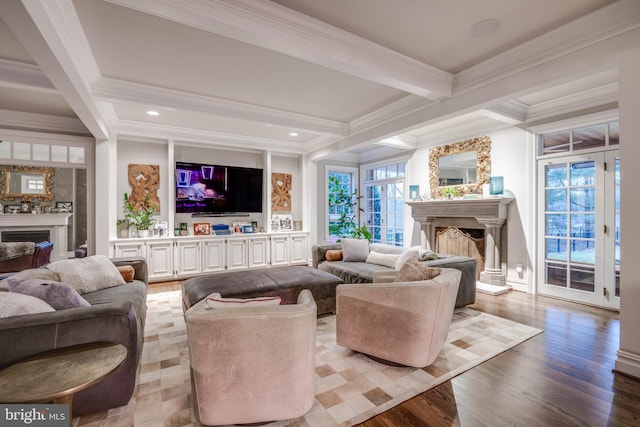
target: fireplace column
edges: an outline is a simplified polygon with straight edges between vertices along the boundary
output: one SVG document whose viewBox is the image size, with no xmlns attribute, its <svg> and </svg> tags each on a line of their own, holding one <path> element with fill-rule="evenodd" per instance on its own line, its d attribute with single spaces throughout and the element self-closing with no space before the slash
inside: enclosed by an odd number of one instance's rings
<svg viewBox="0 0 640 427">
<path fill-rule="evenodd" d="M 501 228 L 505 222 L 505 218 L 486 218 L 476 217 L 476 220 L 485 227 L 485 269 L 480 275 L 480 281 L 492 285 L 504 286 L 506 282 L 505 275 L 502 271 L 500 252 L 501 253 L 500 245 L 501 241 Z"/>
</svg>

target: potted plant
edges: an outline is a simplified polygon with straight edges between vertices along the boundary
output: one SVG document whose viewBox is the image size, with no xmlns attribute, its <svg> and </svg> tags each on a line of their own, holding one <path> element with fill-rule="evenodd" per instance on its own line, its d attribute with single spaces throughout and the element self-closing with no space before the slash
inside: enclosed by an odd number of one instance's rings
<svg viewBox="0 0 640 427">
<path fill-rule="evenodd" d="M 153 217 L 156 212 L 155 205 L 150 204 L 148 196 L 145 199 L 144 206 L 137 210 L 131 204 L 128 193 L 124 193 L 123 206 L 126 211 L 125 216 L 125 221 L 128 221 L 129 225 L 135 228 L 138 233 L 138 237 L 148 237 L 149 228 L 153 225 Z"/>
<path fill-rule="evenodd" d="M 453 199 L 453 198 L 458 196 L 458 192 L 457 188 L 453 187 L 446 187 L 441 190 L 441 192 L 444 198 Z"/>
</svg>

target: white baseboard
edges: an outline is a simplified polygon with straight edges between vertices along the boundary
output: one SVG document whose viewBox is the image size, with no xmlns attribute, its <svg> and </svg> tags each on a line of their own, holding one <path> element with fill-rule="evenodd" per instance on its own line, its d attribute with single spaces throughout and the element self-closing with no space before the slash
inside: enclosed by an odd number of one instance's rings
<svg viewBox="0 0 640 427">
<path fill-rule="evenodd" d="M 615 363 L 614 371 L 631 376 L 636 378 L 640 378 L 640 355 L 626 351 L 622 350 L 617 350 L 617 359 Z"/>
</svg>

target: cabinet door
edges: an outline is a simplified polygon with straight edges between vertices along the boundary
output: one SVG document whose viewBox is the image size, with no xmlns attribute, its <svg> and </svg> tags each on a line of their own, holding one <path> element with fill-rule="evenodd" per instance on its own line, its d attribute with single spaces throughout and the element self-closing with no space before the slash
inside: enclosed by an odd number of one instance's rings
<svg viewBox="0 0 640 427">
<path fill-rule="evenodd" d="M 249 268 L 263 267 L 267 267 L 269 262 L 268 251 L 268 241 L 267 237 L 261 237 L 257 238 L 250 238 L 248 242 L 249 252 Z"/>
<path fill-rule="evenodd" d="M 115 257 L 146 257 L 145 242 L 133 242 L 131 243 L 116 243 L 114 249 Z"/>
<path fill-rule="evenodd" d="M 247 238 L 241 239 L 231 239 L 227 240 L 227 267 L 229 270 L 240 269 L 244 269 L 248 268 L 247 249 Z"/>
<path fill-rule="evenodd" d="M 173 262 L 173 242 L 149 242 L 147 245 L 148 258 L 147 256 L 149 280 L 165 278 L 172 278 L 174 273 Z"/>
<path fill-rule="evenodd" d="M 289 265 L 289 236 L 272 236 L 271 239 L 271 265 Z"/>
<path fill-rule="evenodd" d="M 290 262 L 293 264 L 308 264 L 308 259 L 309 253 L 307 247 L 307 237 L 306 233 L 301 235 L 291 235 L 290 240 L 291 253 Z"/>
<path fill-rule="evenodd" d="M 177 241 L 178 255 L 178 260 L 177 271 L 178 275 L 183 275 L 196 274 L 201 272 L 201 263 L 200 240 L 190 240 L 186 241 Z"/>
<path fill-rule="evenodd" d="M 216 239 L 214 240 L 203 240 L 202 244 L 203 256 L 203 266 L 202 271 L 205 272 L 221 271 L 225 269 L 225 241 L 222 239 Z"/>
</svg>

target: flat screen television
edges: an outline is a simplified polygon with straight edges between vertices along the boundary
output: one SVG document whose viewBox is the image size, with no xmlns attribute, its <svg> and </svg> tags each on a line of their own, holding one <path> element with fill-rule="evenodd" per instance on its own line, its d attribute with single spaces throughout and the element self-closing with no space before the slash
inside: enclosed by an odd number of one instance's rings
<svg viewBox="0 0 640 427">
<path fill-rule="evenodd" d="M 176 195 L 176 213 L 209 214 L 230 214 L 262 212 L 263 176 L 263 169 L 180 162 L 176 162 Z"/>
</svg>

